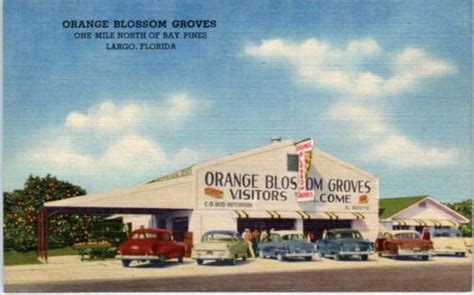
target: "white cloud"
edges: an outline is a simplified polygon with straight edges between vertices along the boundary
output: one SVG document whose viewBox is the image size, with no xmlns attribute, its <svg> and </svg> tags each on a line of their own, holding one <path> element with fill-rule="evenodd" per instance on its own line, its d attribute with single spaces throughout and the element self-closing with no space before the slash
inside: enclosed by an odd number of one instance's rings
<svg viewBox="0 0 474 295">
<path fill-rule="evenodd" d="M 112 133 L 134 131 L 142 127 L 159 122 L 161 126 L 168 124 L 168 125 L 173 126 L 188 119 L 197 109 L 197 102 L 189 97 L 187 94 L 178 94 L 170 97 L 160 105 L 156 105 L 139 101 L 132 101 L 117 104 L 111 100 L 107 100 L 91 107 L 85 113 L 76 111 L 72 112 L 66 116 L 65 123 L 65 127 L 74 131 L 89 131 L 101 133 Z"/>
<path fill-rule="evenodd" d="M 428 148 L 423 146 L 418 143 L 414 142 L 406 137 L 401 135 L 392 135 L 378 143 L 376 143 L 368 153 L 371 158 L 388 163 L 394 166 L 409 167 L 443 166 L 450 164 L 458 158 L 458 151 L 454 149 L 446 149 Z"/>
<path fill-rule="evenodd" d="M 265 40 L 259 45 L 248 45 L 244 50 L 244 54 L 258 59 L 288 63 L 292 65 L 300 81 L 305 82 L 317 87 L 324 87 L 350 96 L 363 97 L 381 97 L 405 92 L 414 89 L 422 80 L 456 73 L 456 67 L 446 61 L 432 57 L 421 49 L 413 48 L 408 48 L 393 56 L 382 49 L 375 40 L 369 38 L 350 41 L 346 48 L 338 48 L 328 43 L 313 38 L 300 43 L 293 43 L 279 39 Z M 382 74 L 385 68 L 389 70 L 390 74 Z"/>
<path fill-rule="evenodd" d="M 458 150 L 427 147 L 404 135 L 389 120 L 389 116 L 383 112 L 383 104 L 387 103 L 387 97 L 413 90 L 420 86 L 422 81 L 456 73 L 456 67 L 447 61 L 431 56 L 422 49 L 414 48 L 407 48 L 396 54 L 384 51 L 375 40 L 368 38 L 349 41 L 346 47 L 339 48 L 329 43 L 312 38 L 299 43 L 289 42 L 281 39 L 263 40 L 260 45 L 247 45 L 243 52 L 248 56 L 261 60 L 290 64 L 298 81 L 317 87 L 322 87 L 343 95 L 343 99 L 331 105 L 327 111 L 328 117 L 352 139 L 367 147 L 366 160 L 381 162 L 392 166 L 409 167 L 420 167 L 446 165 L 458 158 Z"/>
<path fill-rule="evenodd" d="M 337 127 L 343 128 L 350 137 L 368 146 L 367 153 L 360 156 L 367 161 L 376 161 L 393 166 L 406 167 L 422 167 L 447 165 L 458 159 L 460 153 L 455 149 L 443 149 L 426 147 L 402 134 L 399 130 L 389 124 L 387 117 L 377 105 L 371 105 L 355 104 L 351 102 L 343 102 L 332 105 L 329 109 L 328 112 L 329 117 L 338 123 Z"/>
<path fill-rule="evenodd" d="M 160 143 L 149 135 L 145 135 L 148 131 L 160 129 L 176 131 L 177 127 L 195 113 L 201 111 L 196 102 L 186 94 L 172 95 L 166 100 L 156 104 L 140 101 L 131 101 L 123 103 L 118 103 L 108 100 L 92 106 L 84 112 L 76 111 L 69 113 L 65 118 L 64 125 L 56 132 L 49 130 L 47 135 L 28 151 L 29 156 L 27 165 L 32 165 L 37 171 L 39 166 L 42 171 L 59 175 L 75 177 L 79 175 L 86 178 L 88 182 L 97 183 L 99 174 L 102 182 L 111 181 L 117 183 L 130 181 L 128 178 L 141 182 L 148 180 L 139 177 L 155 177 L 164 172 L 168 172 L 182 167 L 203 159 L 205 153 L 186 147 L 182 147 L 166 152 Z"/>
<path fill-rule="evenodd" d="M 344 103 L 338 103 L 331 106 L 327 112 L 329 117 L 333 120 L 338 121 L 343 123 L 345 128 L 350 130 L 349 134 L 362 139 L 371 138 L 375 136 L 380 136 L 390 131 L 389 126 L 378 108 L 374 106 L 365 106 L 348 102 Z"/>
</svg>

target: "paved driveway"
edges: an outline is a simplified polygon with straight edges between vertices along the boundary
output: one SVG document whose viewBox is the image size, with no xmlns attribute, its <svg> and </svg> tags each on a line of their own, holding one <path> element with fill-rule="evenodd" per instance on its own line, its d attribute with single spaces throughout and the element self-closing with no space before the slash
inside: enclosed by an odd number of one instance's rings
<svg viewBox="0 0 474 295">
<path fill-rule="evenodd" d="M 240 261 L 235 266 L 218 263 L 208 262 L 201 266 L 186 258 L 183 264 L 173 261 L 168 261 L 165 267 L 159 267 L 148 264 L 134 264 L 129 268 L 122 267 L 120 260 L 90 261 L 81 262 L 78 256 L 67 256 L 51 257 L 48 264 L 10 266 L 4 267 L 4 284 L 16 284 L 35 283 L 100 280 L 120 280 L 144 278 L 153 278 L 225 275 L 260 273 L 303 271 L 307 270 L 348 269 L 389 268 L 393 266 L 403 266 L 408 267 L 418 265 L 447 265 L 452 264 L 471 265 L 471 255 L 463 258 L 455 257 L 433 257 L 430 261 L 410 260 L 395 260 L 387 258 L 380 258 L 373 254 L 367 262 L 355 260 L 335 261 L 326 258 L 322 259 L 318 258 L 312 261 L 295 261 L 281 262 L 270 259 L 250 259 L 245 262 Z"/>
</svg>

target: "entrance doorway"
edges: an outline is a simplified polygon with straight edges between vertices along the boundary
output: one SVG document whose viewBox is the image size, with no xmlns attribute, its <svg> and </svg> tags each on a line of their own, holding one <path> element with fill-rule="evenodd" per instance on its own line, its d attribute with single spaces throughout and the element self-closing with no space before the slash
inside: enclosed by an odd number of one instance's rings
<svg viewBox="0 0 474 295">
<path fill-rule="evenodd" d="M 303 220 L 303 230 L 305 234 L 312 232 L 314 238 L 313 242 L 322 238 L 323 232 L 324 230 L 337 229 L 347 228 L 351 228 L 352 220 L 336 220 L 316 219 L 309 220 Z"/>
<path fill-rule="evenodd" d="M 276 230 L 295 230 L 295 219 L 274 219 L 268 218 L 270 219 L 260 218 L 239 218 L 237 221 L 237 229 L 240 234 L 247 228 L 253 230 L 257 228 L 261 230 L 265 230 L 270 231 L 272 228 Z"/>
<path fill-rule="evenodd" d="M 189 224 L 188 217 L 176 217 L 172 219 L 172 230 L 174 234 L 175 240 L 179 241 L 183 241 L 183 234 L 188 231 L 188 226 Z"/>
</svg>

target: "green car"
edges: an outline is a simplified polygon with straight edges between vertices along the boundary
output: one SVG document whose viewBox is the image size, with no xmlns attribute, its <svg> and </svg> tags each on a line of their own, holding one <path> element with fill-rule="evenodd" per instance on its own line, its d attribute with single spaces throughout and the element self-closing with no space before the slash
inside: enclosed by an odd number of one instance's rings
<svg viewBox="0 0 474 295">
<path fill-rule="evenodd" d="M 230 231 L 210 231 L 204 234 L 200 243 L 196 244 L 193 249 L 192 255 L 192 259 L 196 260 L 197 264 L 202 265 L 204 260 L 227 261 L 235 265 L 237 259 L 241 258 L 245 262 L 247 258 L 247 244 L 238 232 Z"/>
</svg>

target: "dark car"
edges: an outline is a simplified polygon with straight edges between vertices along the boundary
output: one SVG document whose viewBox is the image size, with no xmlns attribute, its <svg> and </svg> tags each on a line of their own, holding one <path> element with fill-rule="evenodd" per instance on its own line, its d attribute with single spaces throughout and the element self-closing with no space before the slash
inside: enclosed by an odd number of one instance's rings
<svg viewBox="0 0 474 295">
<path fill-rule="evenodd" d="M 312 259 L 315 252 L 315 245 L 305 240 L 303 234 L 297 231 L 273 231 L 269 238 L 271 240 L 260 244 L 258 252 L 260 258 L 267 258 L 274 257 L 281 261 L 282 261 L 288 258 L 303 258 L 308 261 Z"/>
<path fill-rule="evenodd" d="M 171 231 L 160 229 L 148 229 L 139 229 L 131 232 L 127 241 L 123 242 L 118 249 L 118 254 L 120 255 L 123 267 L 128 267 L 132 261 L 147 261 L 159 263 L 160 265 L 164 265 L 166 260 L 173 259 L 177 259 L 182 264 L 186 248 L 184 243 L 175 241 Z"/>
<path fill-rule="evenodd" d="M 373 253 L 373 243 L 367 240 L 364 240 L 359 231 L 350 229 L 335 229 L 327 232 L 326 236 L 315 243 L 321 257 L 329 256 L 334 258 L 334 260 L 338 260 L 344 257 L 355 256 L 359 256 L 363 261 L 367 261 L 369 254 Z"/>
</svg>

